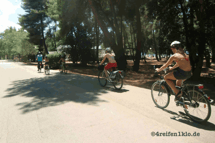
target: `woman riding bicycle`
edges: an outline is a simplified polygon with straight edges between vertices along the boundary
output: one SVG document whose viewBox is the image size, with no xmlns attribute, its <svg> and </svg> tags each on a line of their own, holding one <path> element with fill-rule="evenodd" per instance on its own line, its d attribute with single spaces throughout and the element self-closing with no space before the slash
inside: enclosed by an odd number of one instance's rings
<svg viewBox="0 0 215 143">
<path fill-rule="evenodd" d="M 174 92 L 176 96 L 175 95 L 175 100 L 179 100 L 180 99 L 182 95 L 181 96 L 181 91 L 178 90 L 175 86 L 172 80 L 176 80 L 176 84 L 177 86 L 181 86 L 182 81 L 183 81 L 191 77 L 191 66 L 189 58 L 190 57 L 186 54 L 185 54 L 181 44 L 179 41 L 175 41 L 171 43 L 170 47 L 174 55 L 172 55 L 169 59 L 162 67 L 158 68 L 156 68 L 156 71 L 159 72 L 166 68 L 167 67 L 174 61 L 177 63 L 169 70 L 177 69 L 173 72 L 169 73 L 164 76 L 164 78 L 166 82 L 173 91 Z"/>
</svg>

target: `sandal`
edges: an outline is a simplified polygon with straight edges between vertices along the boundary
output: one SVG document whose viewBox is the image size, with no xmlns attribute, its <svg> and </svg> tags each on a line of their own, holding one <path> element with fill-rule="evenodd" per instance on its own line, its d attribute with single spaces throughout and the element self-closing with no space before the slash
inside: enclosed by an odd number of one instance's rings
<svg viewBox="0 0 215 143">
<path fill-rule="evenodd" d="M 181 89 L 176 96 L 175 94 L 175 99 L 173 100 L 178 101 L 180 101 L 181 97 L 183 96 L 179 94 L 183 94 L 182 93 Z"/>
</svg>

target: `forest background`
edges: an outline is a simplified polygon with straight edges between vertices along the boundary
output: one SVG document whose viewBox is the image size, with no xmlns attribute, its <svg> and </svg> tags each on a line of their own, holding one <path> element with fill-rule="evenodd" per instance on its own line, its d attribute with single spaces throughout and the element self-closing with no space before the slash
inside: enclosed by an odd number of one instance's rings
<svg viewBox="0 0 215 143">
<path fill-rule="evenodd" d="M 163 55 L 170 55 L 171 53 L 169 46 L 171 42 L 176 40 L 181 42 L 186 50 L 189 54 L 191 62 L 193 74 L 193 78 L 199 78 L 202 69 L 204 57 L 206 58 L 206 66 L 210 67 L 211 63 L 215 63 L 215 7 L 215 2 L 212 0 L 173 0 L 169 1 L 163 0 L 22 0 L 22 7 L 27 14 L 19 16 L 19 23 L 22 27 L 21 29 L 9 28 L 0 34 L 0 57 L 6 56 L 11 59 L 16 55 L 23 57 L 26 59 L 36 54 L 38 50 L 43 52 L 43 54 L 49 54 L 49 51 L 55 51 L 59 45 L 69 45 L 73 48 L 69 51 L 73 63 L 81 62 L 84 66 L 90 61 L 99 62 L 99 46 L 103 49 L 107 47 L 111 47 L 115 54 L 119 69 L 126 70 L 127 64 L 127 59 L 131 58 L 134 62 L 133 71 L 138 72 L 141 58 L 141 53 L 146 54 L 155 54 L 156 60 L 160 61 Z"/>
</svg>

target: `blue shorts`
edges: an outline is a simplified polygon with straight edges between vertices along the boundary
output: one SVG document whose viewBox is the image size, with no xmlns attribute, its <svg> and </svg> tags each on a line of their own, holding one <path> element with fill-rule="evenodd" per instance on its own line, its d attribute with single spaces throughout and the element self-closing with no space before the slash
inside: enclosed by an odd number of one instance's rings
<svg viewBox="0 0 215 143">
<path fill-rule="evenodd" d="M 187 79 L 191 77 L 191 71 L 185 71 L 179 68 L 176 68 L 174 72 L 173 73 L 174 77 L 177 79 Z"/>
</svg>

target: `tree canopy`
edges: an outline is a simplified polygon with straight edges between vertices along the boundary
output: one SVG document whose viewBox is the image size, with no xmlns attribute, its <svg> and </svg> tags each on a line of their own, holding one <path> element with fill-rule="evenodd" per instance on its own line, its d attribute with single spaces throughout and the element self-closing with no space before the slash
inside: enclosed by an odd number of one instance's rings
<svg viewBox="0 0 215 143">
<path fill-rule="evenodd" d="M 176 40 L 181 41 L 185 48 L 189 53 L 193 70 L 194 76 L 199 77 L 203 63 L 203 59 L 208 48 L 212 55 L 212 61 L 215 62 L 215 53 L 214 28 L 215 18 L 214 14 L 215 10 L 214 8 L 215 4 L 212 0 L 174 0 L 170 1 L 162 0 L 62 0 L 23 0 L 23 9 L 28 13 L 19 17 L 20 25 L 28 32 L 26 40 L 35 45 L 39 45 L 40 49 L 45 50 L 48 54 L 48 50 L 55 50 L 58 45 L 70 45 L 72 48 L 71 54 L 74 62 L 79 60 L 83 63 L 87 63 L 87 56 L 90 56 L 92 47 L 97 47 L 97 54 L 99 45 L 102 45 L 102 48 L 111 47 L 115 54 L 120 69 L 126 69 L 126 57 L 132 57 L 134 64 L 133 71 L 138 71 L 141 53 L 153 52 L 156 54 L 156 59 L 160 60 L 162 54 L 170 54 L 169 46 L 172 41 Z M 0 44 L 2 53 L 12 54 L 21 52 L 23 47 L 14 48 L 13 42 L 19 42 L 11 38 L 23 32 L 8 33 L 8 31 L 14 31 L 14 28 L 6 30 L 4 34 L 2 34 L 4 38 L 9 35 L 8 43 L 1 39 Z M 7 44 L 7 49 L 1 47 Z"/>
</svg>

